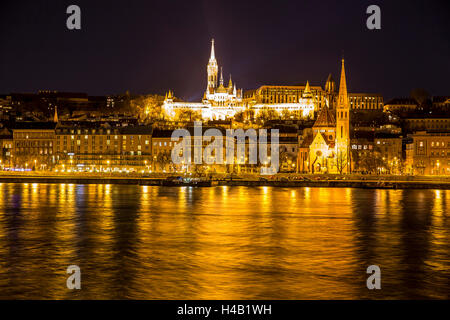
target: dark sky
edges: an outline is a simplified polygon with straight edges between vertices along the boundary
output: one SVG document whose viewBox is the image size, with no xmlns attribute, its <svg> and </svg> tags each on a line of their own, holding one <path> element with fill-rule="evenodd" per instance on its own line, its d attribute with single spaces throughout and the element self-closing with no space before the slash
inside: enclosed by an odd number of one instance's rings
<svg viewBox="0 0 450 320">
<path fill-rule="evenodd" d="M 338 81 L 342 51 L 345 55 L 349 92 L 381 92 L 386 99 L 396 96 L 408 96 L 411 89 L 421 87 L 436 95 L 450 95 L 450 1 L 391 0 L 387 1 L 332 1 L 294 0 L 226 1 L 206 0 L 124 1 L 66 0 L 44 1 L 2 0 L 0 6 L 0 93 L 21 92 L 35 92 L 42 89 L 88 93 L 94 95 L 120 93 L 128 90 L 132 93 L 164 93 L 169 89 L 174 90 L 176 96 L 190 101 L 201 98 L 206 85 L 206 67 L 210 50 L 210 39 L 215 37 L 217 62 L 224 68 L 225 82 L 231 73 L 239 88 L 249 89 L 264 84 L 300 84 L 309 80 L 312 84 L 323 85 L 329 73 Z M 66 7 L 72 4 L 80 5 L 82 14 L 82 30 L 70 32 L 66 27 Z M 371 4 L 380 5 L 382 15 L 382 30 L 373 31 L 366 29 L 366 8 Z"/>
</svg>

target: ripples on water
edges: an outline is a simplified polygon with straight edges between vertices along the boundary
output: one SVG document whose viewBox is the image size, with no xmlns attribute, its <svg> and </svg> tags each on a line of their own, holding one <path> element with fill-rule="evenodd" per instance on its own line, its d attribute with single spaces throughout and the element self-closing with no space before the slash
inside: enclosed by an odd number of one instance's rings
<svg viewBox="0 0 450 320">
<path fill-rule="evenodd" d="M 324 299 L 449 298 L 450 278 L 449 268 L 450 260 L 450 191 L 430 190 L 379 190 L 324 188 L 219 187 L 212 188 L 133 186 L 124 185 L 12 184 L 2 183 L 0 187 L 0 298 L 64 299 Z M 73 263 L 81 267 L 83 289 L 71 291 L 66 288 L 66 268 Z M 366 287 L 366 268 L 373 263 L 381 267 L 382 289 L 369 291 Z"/>
</svg>

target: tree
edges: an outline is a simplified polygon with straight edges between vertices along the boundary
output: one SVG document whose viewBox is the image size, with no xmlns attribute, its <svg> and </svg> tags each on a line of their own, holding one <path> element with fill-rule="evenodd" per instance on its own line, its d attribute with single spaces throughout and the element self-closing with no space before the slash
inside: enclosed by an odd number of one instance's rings
<svg viewBox="0 0 450 320">
<path fill-rule="evenodd" d="M 357 166 L 363 171 L 366 171 L 370 173 L 375 173 L 379 172 L 382 168 L 386 169 L 386 164 L 385 162 L 381 157 L 380 153 L 376 151 L 369 153 L 364 153 L 359 157 Z"/>
<path fill-rule="evenodd" d="M 295 161 L 294 157 L 289 153 L 285 151 L 281 151 L 283 152 L 280 152 L 279 159 L 280 168 L 287 171 L 291 171 L 293 170 L 292 163 L 296 162 Z"/>
<path fill-rule="evenodd" d="M 342 150 L 338 150 L 336 154 L 336 166 L 339 173 L 340 174 L 342 174 L 344 170 L 348 165 L 347 152 Z"/>
<path fill-rule="evenodd" d="M 177 110 L 175 118 L 179 121 L 190 122 L 199 120 L 199 122 L 202 118 L 200 113 L 189 109 L 180 109 L 182 110 Z"/>
<path fill-rule="evenodd" d="M 417 89 L 413 89 L 410 94 L 412 98 L 416 100 L 419 106 L 423 106 L 426 102 L 429 99 L 430 95 L 425 89 L 421 88 L 415 88 Z"/>
<path fill-rule="evenodd" d="M 283 111 L 282 109 L 281 115 L 281 119 L 284 120 L 289 120 L 294 117 L 294 113 L 289 111 L 290 110 L 285 109 Z"/>
<path fill-rule="evenodd" d="M 144 96 L 140 96 L 135 98 L 130 101 L 130 105 L 133 113 L 137 114 L 140 119 L 151 121 L 157 120 L 161 119 L 162 115 L 162 105 L 165 98 L 159 95 L 146 95 Z"/>
<path fill-rule="evenodd" d="M 256 117 L 256 121 L 261 124 L 264 124 L 266 121 L 275 119 L 279 119 L 279 115 L 278 114 L 275 110 L 271 109 L 264 109 L 260 111 L 259 111 Z"/>
<path fill-rule="evenodd" d="M 234 120 L 237 122 L 244 122 L 245 118 L 245 113 L 244 111 L 241 111 L 237 112 L 234 116 Z"/>
<path fill-rule="evenodd" d="M 163 171 L 168 167 L 166 166 L 172 164 L 171 153 L 171 152 L 166 150 L 157 154 L 156 158 L 156 162 L 159 166 L 160 167 L 160 171 Z M 169 166 L 169 170 L 170 168 L 172 166 Z"/>
</svg>

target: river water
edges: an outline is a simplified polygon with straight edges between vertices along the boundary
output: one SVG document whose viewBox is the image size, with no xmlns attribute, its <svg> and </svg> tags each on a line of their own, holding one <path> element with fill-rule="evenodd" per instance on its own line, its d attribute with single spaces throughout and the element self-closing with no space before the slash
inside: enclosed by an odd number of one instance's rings
<svg viewBox="0 0 450 320">
<path fill-rule="evenodd" d="M 24 184 L 1 183 L 0 188 L 0 298 L 5 299 L 344 299 L 389 299 L 450 298 L 450 190 L 379 190 L 335 188 L 217 187 L 205 188 L 120 185 Z M 81 290 L 68 290 L 66 268 L 77 264 L 81 270 Z M 381 290 L 368 290 L 366 268 L 377 264 L 381 270 Z"/>
</svg>

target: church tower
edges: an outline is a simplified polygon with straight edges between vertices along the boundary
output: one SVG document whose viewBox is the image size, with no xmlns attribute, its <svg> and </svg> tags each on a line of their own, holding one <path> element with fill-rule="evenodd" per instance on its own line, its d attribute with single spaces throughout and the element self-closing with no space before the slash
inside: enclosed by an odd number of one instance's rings
<svg viewBox="0 0 450 320">
<path fill-rule="evenodd" d="M 58 119 L 57 106 L 55 106 L 54 115 L 53 122 L 58 123 Z"/>
<path fill-rule="evenodd" d="M 338 98 L 336 109 L 336 151 L 338 171 L 340 171 L 343 173 L 349 173 L 350 171 L 349 165 L 350 161 L 349 155 L 350 133 L 350 120 L 349 122 L 350 112 L 346 81 L 344 62 L 344 59 L 342 59 L 342 65 L 340 82 Z"/>
<path fill-rule="evenodd" d="M 214 39 L 212 39 L 211 49 L 211 53 L 208 65 L 207 66 L 207 73 L 208 79 L 207 90 L 209 93 L 210 89 L 217 88 L 218 65 L 215 57 L 214 40 Z"/>
</svg>

